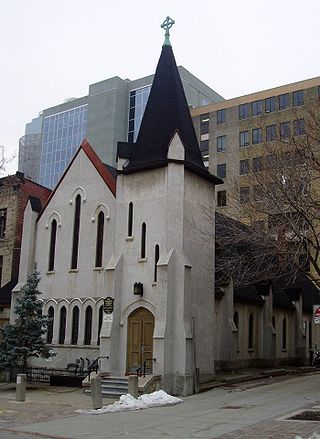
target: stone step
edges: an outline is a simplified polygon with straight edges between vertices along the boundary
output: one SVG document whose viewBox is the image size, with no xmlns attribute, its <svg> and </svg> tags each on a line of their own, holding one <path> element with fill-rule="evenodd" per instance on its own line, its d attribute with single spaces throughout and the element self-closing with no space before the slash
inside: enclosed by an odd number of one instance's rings
<svg viewBox="0 0 320 439">
<path fill-rule="evenodd" d="M 128 378 L 126 377 L 114 377 L 106 376 L 101 379 L 101 388 L 102 396 L 104 397 L 108 397 L 112 398 L 120 396 L 128 393 Z M 88 389 L 84 392 L 88 395 L 92 394 L 91 393 L 91 390 Z"/>
</svg>

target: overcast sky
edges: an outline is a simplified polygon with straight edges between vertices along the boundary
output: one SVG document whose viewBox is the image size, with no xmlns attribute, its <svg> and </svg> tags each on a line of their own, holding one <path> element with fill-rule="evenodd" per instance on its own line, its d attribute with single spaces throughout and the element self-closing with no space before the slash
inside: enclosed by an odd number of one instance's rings
<svg viewBox="0 0 320 439">
<path fill-rule="evenodd" d="M 5 145 L 7 157 L 14 152 L 18 156 L 18 140 L 24 133 L 25 124 L 38 115 L 40 110 L 56 105 L 68 98 L 87 95 L 89 84 L 117 75 L 123 78 L 135 79 L 154 72 L 163 40 L 163 31 L 159 26 L 168 14 L 177 22 L 171 30 L 171 40 L 178 66 L 182 65 L 225 98 L 229 98 L 313 77 L 320 76 L 320 0 L 314 0 L 204 0 L 133 0 L 0 0 L 0 51 L 1 60 L 0 77 L 0 145 Z M 7 168 L 7 173 L 14 173 L 17 168 L 17 157 Z"/>
</svg>

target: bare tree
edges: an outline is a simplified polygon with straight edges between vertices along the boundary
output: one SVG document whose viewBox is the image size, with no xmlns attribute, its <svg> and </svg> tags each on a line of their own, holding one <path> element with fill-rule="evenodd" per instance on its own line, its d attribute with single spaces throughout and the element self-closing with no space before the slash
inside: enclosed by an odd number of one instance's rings
<svg viewBox="0 0 320 439">
<path fill-rule="evenodd" d="M 9 157 L 6 156 L 5 151 L 5 147 L 2 145 L 0 145 L 0 175 L 4 173 L 6 165 L 11 162 L 14 158 L 15 156 L 14 154 Z"/>
<path fill-rule="evenodd" d="M 320 108 L 318 103 L 306 111 L 303 118 L 297 114 L 297 119 L 291 124 L 280 124 L 278 131 L 273 128 L 269 135 L 269 140 L 260 151 L 260 156 L 253 159 L 251 154 L 244 158 L 244 163 L 248 168 L 247 176 L 234 180 L 235 191 L 228 194 L 228 200 L 233 202 L 237 208 L 239 221 L 229 217 L 218 215 L 216 225 L 217 256 L 216 258 L 218 279 L 226 280 L 231 277 L 236 285 L 245 285 L 283 276 L 293 281 L 300 271 L 308 272 L 308 276 L 320 287 Z"/>
</svg>

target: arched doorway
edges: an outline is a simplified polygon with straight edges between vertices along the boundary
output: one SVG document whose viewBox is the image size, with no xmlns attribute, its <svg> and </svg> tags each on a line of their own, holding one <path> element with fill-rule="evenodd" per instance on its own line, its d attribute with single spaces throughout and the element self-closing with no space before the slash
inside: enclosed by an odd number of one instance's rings
<svg viewBox="0 0 320 439">
<path fill-rule="evenodd" d="M 146 371 L 150 374 L 152 372 L 153 356 L 153 343 L 154 321 L 154 317 L 151 312 L 144 308 L 140 307 L 131 313 L 128 318 L 128 327 L 127 350 L 127 373 L 135 372 L 137 368 L 139 368 L 146 360 Z"/>
</svg>

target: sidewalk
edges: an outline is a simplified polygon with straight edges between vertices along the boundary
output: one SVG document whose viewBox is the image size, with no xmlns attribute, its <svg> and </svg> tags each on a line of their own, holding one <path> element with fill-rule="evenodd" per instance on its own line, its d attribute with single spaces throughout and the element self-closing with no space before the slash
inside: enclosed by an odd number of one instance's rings
<svg viewBox="0 0 320 439">
<path fill-rule="evenodd" d="M 130 437 L 130 439 L 159 439 L 164 437 L 178 439 L 200 438 L 205 439 L 293 439 L 298 434 L 307 439 L 314 431 L 320 431 L 320 422 L 311 422 L 278 420 L 281 416 L 302 408 L 313 408 L 320 398 L 319 373 L 313 369 L 313 373 L 300 376 L 291 374 L 285 377 L 270 378 L 270 371 L 266 371 L 261 379 L 261 371 L 239 374 L 235 374 L 233 383 L 231 375 L 220 376 L 218 385 L 222 386 L 210 391 L 184 398 L 184 403 L 173 407 L 163 407 L 131 412 L 113 413 L 93 416 L 74 413 L 77 408 L 91 409 L 91 398 L 83 394 L 81 389 L 74 389 L 59 387 L 32 386 L 28 388 L 26 402 L 15 402 L 15 388 L 11 385 L 0 386 L 0 437 L 5 439 L 13 437 L 21 439 L 27 438 L 84 439 L 90 437 L 97 439 L 121 439 Z M 251 375 L 253 381 L 239 382 L 239 375 Z M 114 400 L 104 399 L 104 405 L 110 404 Z"/>
</svg>

